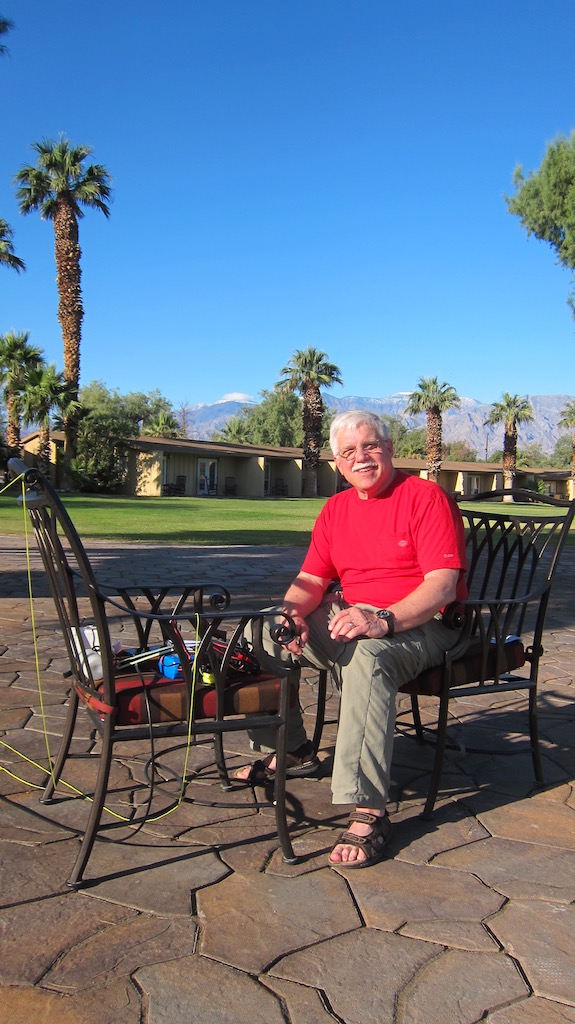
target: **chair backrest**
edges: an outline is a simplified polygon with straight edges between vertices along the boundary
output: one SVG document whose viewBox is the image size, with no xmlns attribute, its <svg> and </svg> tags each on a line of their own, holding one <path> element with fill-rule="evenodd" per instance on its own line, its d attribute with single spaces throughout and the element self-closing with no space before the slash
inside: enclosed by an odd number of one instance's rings
<svg viewBox="0 0 575 1024">
<path fill-rule="evenodd" d="M 459 499 L 459 504 L 466 528 L 468 563 L 467 581 L 470 599 L 484 603 L 488 617 L 498 619 L 493 624 L 493 632 L 500 636 L 514 633 L 520 636 L 525 627 L 541 635 L 553 578 L 575 514 L 575 502 L 547 497 L 526 489 L 513 491 L 501 489 L 482 493 L 471 499 Z M 473 628 L 478 630 L 478 619 Z"/>
<path fill-rule="evenodd" d="M 11 459 L 7 465 L 13 480 L 22 476 L 24 484 L 23 502 L 29 515 L 56 609 L 75 687 L 89 706 L 97 710 L 100 703 L 108 709 L 115 703 L 114 689 L 117 666 L 115 645 L 110 633 L 109 616 L 110 610 L 123 629 L 122 612 L 129 618 L 131 631 L 127 640 L 138 650 L 147 648 L 150 642 L 150 629 L 159 623 L 166 643 L 178 642 L 177 626 L 172 625 L 184 607 L 187 615 L 203 613 L 205 604 L 213 610 L 224 611 L 230 604 L 230 595 L 226 589 L 218 585 L 191 584 L 183 588 L 141 586 L 105 588 L 98 582 L 88 556 L 66 509 L 52 485 L 38 469 L 28 469 L 20 459 Z M 136 614 L 136 603 L 139 598 L 144 609 Z M 111 594 L 118 595 L 118 600 L 114 603 Z"/>
</svg>

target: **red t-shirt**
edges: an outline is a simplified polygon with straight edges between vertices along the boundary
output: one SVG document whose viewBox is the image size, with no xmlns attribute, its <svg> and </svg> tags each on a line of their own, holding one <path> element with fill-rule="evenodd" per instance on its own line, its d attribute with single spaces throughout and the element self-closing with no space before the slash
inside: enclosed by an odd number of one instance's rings
<svg viewBox="0 0 575 1024">
<path fill-rule="evenodd" d="M 301 570 L 324 579 L 340 578 L 345 602 L 369 604 L 378 607 L 393 605 L 416 589 L 429 571 L 442 568 L 460 569 L 456 599 L 463 600 L 467 595 L 464 573 L 466 568 L 465 539 L 462 519 L 457 505 L 438 484 L 397 471 L 393 480 L 382 496 L 362 500 L 353 488 L 337 494 L 327 501 L 315 524 L 310 545 Z"/>
</svg>

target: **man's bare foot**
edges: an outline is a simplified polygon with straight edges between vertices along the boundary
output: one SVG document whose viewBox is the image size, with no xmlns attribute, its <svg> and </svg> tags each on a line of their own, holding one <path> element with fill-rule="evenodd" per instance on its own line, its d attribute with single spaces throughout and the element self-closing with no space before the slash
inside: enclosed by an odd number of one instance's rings
<svg viewBox="0 0 575 1024">
<path fill-rule="evenodd" d="M 385 812 L 379 809 L 360 807 L 350 815 L 348 830 L 341 834 L 332 849 L 329 859 L 330 864 L 336 866 L 363 867 L 376 863 L 382 859 L 391 829 L 389 818 Z"/>
</svg>

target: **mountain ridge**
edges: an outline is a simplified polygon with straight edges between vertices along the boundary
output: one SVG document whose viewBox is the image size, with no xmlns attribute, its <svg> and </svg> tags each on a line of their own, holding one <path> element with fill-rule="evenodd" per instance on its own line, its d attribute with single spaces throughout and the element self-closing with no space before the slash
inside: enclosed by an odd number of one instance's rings
<svg viewBox="0 0 575 1024">
<path fill-rule="evenodd" d="M 493 404 L 462 396 L 460 407 L 448 410 L 443 416 L 443 436 L 445 442 L 466 441 L 482 458 L 503 447 L 503 423 L 487 428 L 484 423 Z M 518 433 L 519 447 L 525 447 L 530 444 L 539 444 L 545 453 L 550 454 L 560 436 L 569 432 L 559 428 L 558 422 L 561 417 L 561 410 L 575 397 L 565 394 L 551 395 L 525 395 L 533 407 L 534 421 L 519 424 Z M 369 409 L 379 415 L 400 416 L 409 429 L 426 425 L 426 415 L 406 416 L 404 412 L 411 392 L 400 392 L 392 395 L 375 398 L 363 396 L 337 396 L 327 393 L 323 396 L 326 407 L 331 411 L 340 412 L 355 408 Z M 255 402 L 230 400 L 191 406 L 186 411 L 187 436 L 200 440 L 209 440 L 215 432 L 221 430 L 232 416 L 236 415 L 245 407 L 260 404 Z"/>
</svg>

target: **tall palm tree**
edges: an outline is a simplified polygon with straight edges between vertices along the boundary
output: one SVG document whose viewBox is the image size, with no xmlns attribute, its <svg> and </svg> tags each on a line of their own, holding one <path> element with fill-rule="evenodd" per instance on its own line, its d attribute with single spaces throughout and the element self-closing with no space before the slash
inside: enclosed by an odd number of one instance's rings
<svg viewBox="0 0 575 1024">
<path fill-rule="evenodd" d="M 303 406 L 303 415 L 304 497 L 317 497 L 317 479 L 319 460 L 322 442 L 322 424 L 324 413 L 324 407 L 320 389 L 336 383 L 342 384 L 341 371 L 336 365 L 328 362 L 326 354 L 312 347 L 308 347 L 305 351 L 297 350 L 280 373 L 285 379 L 278 382 L 275 386 L 279 391 L 297 392 L 302 396 Z"/>
<path fill-rule="evenodd" d="M 70 400 L 70 385 L 65 379 L 63 373 L 56 370 L 55 364 L 40 364 L 26 369 L 23 376 L 20 395 L 15 400 L 22 419 L 26 425 L 39 424 L 39 437 L 37 455 L 37 465 L 47 476 L 50 472 L 50 437 L 51 413 L 56 409 L 65 415 L 69 410 Z"/>
<path fill-rule="evenodd" d="M 493 404 L 484 425 L 495 425 L 504 422 L 503 465 L 504 487 L 512 488 L 516 473 L 518 428 L 518 423 L 532 421 L 534 417 L 532 406 L 527 398 L 505 392 L 502 396 L 501 401 Z"/>
<path fill-rule="evenodd" d="M 8 33 L 14 26 L 12 21 L 0 15 L 0 38 Z M 0 43 L 0 56 L 8 55 L 8 48 L 2 43 Z"/>
<path fill-rule="evenodd" d="M 23 261 L 15 255 L 12 242 L 13 230 L 4 219 L 0 219 L 0 264 L 14 269 L 18 272 L 25 269 L 25 265 Z"/>
<path fill-rule="evenodd" d="M 460 399 L 455 389 L 445 382 L 439 384 L 437 376 L 433 377 L 421 377 L 418 383 L 418 387 L 409 397 L 405 412 L 411 415 L 426 412 L 427 418 L 426 454 L 428 479 L 437 482 L 442 462 L 442 414 L 449 409 L 460 406 Z"/>
<path fill-rule="evenodd" d="M 51 220 L 54 226 L 58 292 L 59 296 L 58 317 L 62 330 L 64 354 L 64 377 L 71 387 L 71 396 L 76 402 L 79 389 L 81 325 L 84 313 L 82 303 L 80 281 L 81 277 L 78 220 L 84 216 L 83 207 L 97 209 L 109 217 L 109 209 L 106 202 L 111 196 L 110 174 L 102 164 L 84 165 L 92 150 L 87 146 L 72 146 L 69 140 L 61 135 L 57 141 L 47 139 L 34 143 L 32 147 L 38 155 L 37 166 L 25 165 L 15 176 L 17 201 L 22 215 L 39 209 L 43 219 Z M 68 464 L 76 451 L 78 420 L 76 410 L 66 416 L 65 426 L 66 440 L 66 460 Z"/>
<path fill-rule="evenodd" d="M 575 490 L 575 401 L 571 400 L 566 405 L 560 412 L 561 417 L 558 422 L 559 427 L 563 429 L 571 430 L 572 450 L 572 469 L 571 473 L 572 485 L 572 497 L 574 496 Z"/>
<path fill-rule="evenodd" d="M 20 413 L 18 403 L 27 371 L 33 367 L 37 367 L 43 364 L 43 354 L 41 349 L 29 343 L 29 332 L 21 333 L 9 332 L 0 337 L 0 382 L 3 386 L 4 394 L 7 410 L 7 422 L 6 441 L 9 451 L 9 456 L 19 456 L 21 447 L 20 436 Z"/>
</svg>

